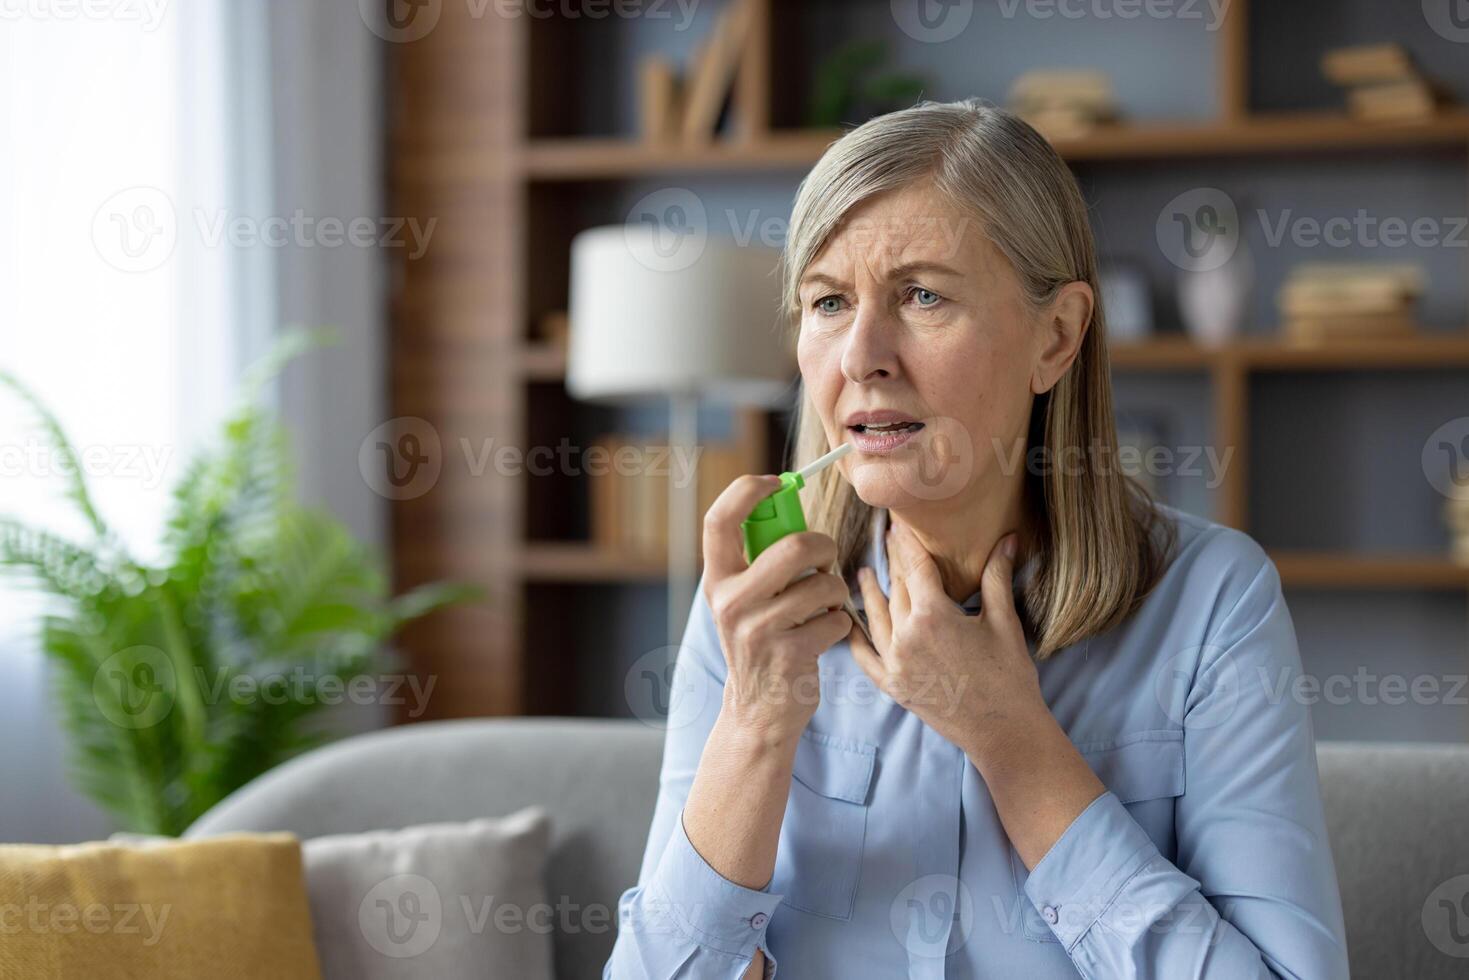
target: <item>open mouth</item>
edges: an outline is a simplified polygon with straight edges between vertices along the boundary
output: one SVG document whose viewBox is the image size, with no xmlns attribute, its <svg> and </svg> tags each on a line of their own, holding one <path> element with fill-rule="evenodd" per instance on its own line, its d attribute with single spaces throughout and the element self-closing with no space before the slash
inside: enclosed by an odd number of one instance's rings
<svg viewBox="0 0 1469 980">
<path fill-rule="evenodd" d="M 870 417 L 859 416 L 849 422 L 848 431 L 852 434 L 851 441 L 859 452 L 874 455 L 881 455 L 893 452 L 910 440 L 924 428 L 924 423 L 912 418 L 894 413 L 875 414 Z"/>
<path fill-rule="evenodd" d="M 923 423 L 915 421 L 908 422 L 898 422 L 878 424 L 861 424 L 850 426 L 852 430 L 859 433 L 888 434 L 902 432 L 915 432 L 923 428 Z"/>
</svg>

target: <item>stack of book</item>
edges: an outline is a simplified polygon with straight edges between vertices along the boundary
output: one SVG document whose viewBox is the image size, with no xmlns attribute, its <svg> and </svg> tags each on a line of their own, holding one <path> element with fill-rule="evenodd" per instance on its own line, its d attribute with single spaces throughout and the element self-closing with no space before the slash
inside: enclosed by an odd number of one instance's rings
<svg viewBox="0 0 1469 980">
<path fill-rule="evenodd" d="M 1280 289 L 1277 297 L 1284 338 L 1295 342 L 1312 343 L 1340 340 L 1389 338 L 1410 335 L 1416 331 L 1414 308 L 1423 287 L 1423 271 L 1416 265 L 1357 263 L 1306 263 L 1294 268 Z"/>
<path fill-rule="evenodd" d="M 1404 120 L 1421 119 L 1432 115 L 1444 99 L 1442 90 L 1419 72 L 1406 51 L 1394 42 L 1337 49 L 1325 53 L 1321 63 L 1323 74 L 1332 82 L 1347 89 L 1349 111 L 1360 118 L 1375 120 Z"/>
<path fill-rule="evenodd" d="M 660 56 L 645 57 L 640 64 L 640 126 L 644 139 L 652 142 L 681 141 L 688 143 L 700 143 L 710 140 L 717 131 L 737 73 L 750 60 L 750 43 L 763 0 L 730 0 L 710 34 L 697 46 L 686 72 L 682 74 L 671 60 Z"/>
<path fill-rule="evenodd" d="M 1109 77 L 1103 72 L 1071 70 L 1037 70 L 1024 73 L 1012 84 L 1008 99 L 1009 107 L 1050 140 L 1074 138 L 1084 135 L 1099 124 L 1114 121 L 1118 114 Z"/>
<path fill-rule="evenodd" d="M 748 471 L 745 450 L 737 444 L 707 443 L 699 446 L 695 459 L 670 451 L 668 445 L 633 436 L 609 433 L 594 444 L 605 450 L 609 465 L 600 467 L 589 476 L 591 536 L 595 546 L 625 554 L 662 558 L 667 556 L 670 482 L 677 481 L 682 488 L 694 468 L 697 491 L 697 512 L 699 521 L 721 492 L 738 477 Z"/>
</svg>

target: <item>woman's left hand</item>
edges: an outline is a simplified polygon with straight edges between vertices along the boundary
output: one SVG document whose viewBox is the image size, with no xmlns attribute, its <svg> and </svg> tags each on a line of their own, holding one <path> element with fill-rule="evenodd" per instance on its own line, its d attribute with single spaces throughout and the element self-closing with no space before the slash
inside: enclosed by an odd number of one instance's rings
<svg viewBox="0 0 1469 980">
<path fill-rule="evenodd" d="M 1014 533 L 1002 537 L 993 550 L 982 575 L 980 616 L 969 615 L 945 592 L 937 565 L 910 529 L 893 520 L 887 539 L 890 597 L 883 595 L 871 567 L 859 568 L 859 582 L 875 648 L 855 625 L 849 635 L 850 648 L 859 665 L 880 689 L 966 753 L 977 764 L 992 747 L 1010 744 L 1037 724 L 1053 720 L 1044 701 L 1013 596 Z"/>
</svg>

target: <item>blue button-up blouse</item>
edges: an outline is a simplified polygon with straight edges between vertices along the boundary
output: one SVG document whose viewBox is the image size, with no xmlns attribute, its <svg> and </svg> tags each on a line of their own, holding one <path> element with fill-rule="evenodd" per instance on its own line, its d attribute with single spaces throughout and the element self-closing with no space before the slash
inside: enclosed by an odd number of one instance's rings
<svg viewBox="0 0 1469 980">
<path fill-rule="evenodd" d="M 1178 530 L 1178 545 L 1164 576 L 1137 611 L 1115 628 L 1055 653 L 1037 666 L 1045 702 L 1108 790 L 1083 811 L 1030 872 L 1008 841 L 983 779 L 961 750 L 875 687 L 842 642 L 820 656 L 821 703 L 798 744 L 773 878 L 763 889 L 744 888 L 719 874 L 691 847 L 681 812 L 721 701 L 727 668 L 710 609 L 699 590 L 675 668 L 659 793 L 639 878 L 618 900 L 619 933 L 604 978 L 740 978 L 758 947 L 765 952 L 765 977 L 1054 978 L 1339 978 L 1348 976 L 1342 909 L 1325 826 L 1308 705 L 1290 696 L 1302 664 L 1276 569 L 1257 543 L 1245 534 L 1159 504 Z M 889 587 L 884 535 L 886 512 L 878 510 L 868 559 L 885 594 Z M 1035 570 L 1033 560 L 1016 575 L 1019 584 Z M 962 606 L 976 612 L 978 593 Z"/>
</svg>

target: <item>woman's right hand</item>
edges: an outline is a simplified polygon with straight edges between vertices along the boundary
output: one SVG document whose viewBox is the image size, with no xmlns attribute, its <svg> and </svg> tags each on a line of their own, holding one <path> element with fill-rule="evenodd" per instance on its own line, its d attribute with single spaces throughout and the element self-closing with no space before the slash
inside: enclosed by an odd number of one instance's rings
<svg viewBox="0 0 1469 980">
<path fill-rule="evenodd" d="M 843 578 L 826 570 L 837 559 L 837 547 L 831 536 L 811 531 L 787 535 L 747 563 L 740 525 L 760 501 L 780 487 L 779 477 L 746 475 L 734 481 L 716 500 L 703 519 L 704 595 L 711 609 L 728 667 L 722 712 L 744 732 L 762 739 L 783 740 L 799 737 L 820 704 L 818 656 L 848 635 L 853 621 L 841 607 L 850 595 Z M 800 577 L 803 572 L 815 568 L 815 573 Z"/>
</svg>

